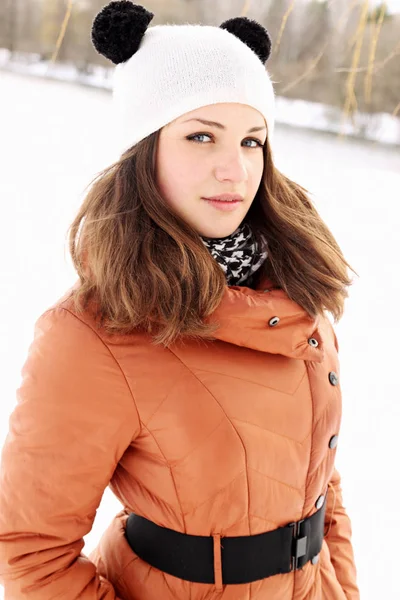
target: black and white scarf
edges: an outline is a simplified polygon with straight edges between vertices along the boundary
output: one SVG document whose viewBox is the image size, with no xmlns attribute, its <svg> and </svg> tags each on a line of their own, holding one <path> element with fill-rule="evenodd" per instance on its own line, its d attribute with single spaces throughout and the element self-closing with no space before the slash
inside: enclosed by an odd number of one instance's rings
<svg viewBox="0 0 400 600">
<path fill-rule="evenodd" d="M 228 285 L 239 285 L 248 281 L 251 277 L 262 265 L 265 261 L 268 255 L 266 239 L 264 248 L 260 248 L 257 240 L 250 227 L 247 223 L 242 223 L 237 230 L 227 237 L 221 238 L 211 238 L 201 237 L 203 242 L 225 273 Z"/>
</svg>

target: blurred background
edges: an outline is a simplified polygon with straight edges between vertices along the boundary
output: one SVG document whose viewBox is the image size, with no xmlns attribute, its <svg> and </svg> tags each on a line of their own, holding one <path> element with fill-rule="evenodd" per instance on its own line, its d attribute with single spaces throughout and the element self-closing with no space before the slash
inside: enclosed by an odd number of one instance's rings
<svg viewBox="0 0 400 600">
<path fill-rule="evenodd" d="M 296 124 L 337 131 L 342 124 L 342 131 L 373 139 L 400 144 L 399 121 L 389 117 L 396 117 L 400 112 L 400 0 L 377 2 L 365 0 L 149 0 L 145 6 L 155 14 L 152 24 L 195 22 L 218 25 L 228 18 L 241 15 L 258 20 L 267 27 L 274 42 L 274 50 L 268 65 L 280 99 L 300 99 L 307 103 L 296 118 Z M 107 3 L 102 0 L 0 0 L 0 64 L 6 68 L 110 87 L 111 70 L 109 62 L 95 52 L 88 34 L 94 15 Z M 281 101 L 278 107 L 281 120 L 290 120 L 290 104 Z"/>
<path fill-rule="evenodd" d="M 356 273 L 342 320 L 335 327 L 339 342 L 343 415 L 336 465 L 342 474 L 344 501 L 353 524 L 353 538 L 362 600 L 398 600 L 397 542 L 400 531 L 396 498 L 400 489 L 398 434 L 400 427 L 399 354 L 400 322 L 400 0 L 381 2 L 359 0 L 146 0 L 145 7 L 156 15 L 151 24 L 197 22 L 219 26 L 225 19 L 241 15 L 258 20 L 270 31 L 274 50 L 267 64 L 277 93 L 277 123 L 272 146 L 276 167 L 305 187 Z M 107 2 L 100 0 L 0 0 L 0 196 L 1 200 L 0 243 L 0 369 L 1 376 L 0 449 L 8 432 L 8 417 L 14 407 L 22 369 L 33 335 L 34 323 L 77 279 L 69 256 L 66 233 L 95 175 L 113 160 L 112 65 L 97 54 L 91 46 L 90 31 L 94 16 Z M 121 505 L 106 488 L 91 531 L 86 535 L 84 552 L 88 555 Z"/>
</svg>

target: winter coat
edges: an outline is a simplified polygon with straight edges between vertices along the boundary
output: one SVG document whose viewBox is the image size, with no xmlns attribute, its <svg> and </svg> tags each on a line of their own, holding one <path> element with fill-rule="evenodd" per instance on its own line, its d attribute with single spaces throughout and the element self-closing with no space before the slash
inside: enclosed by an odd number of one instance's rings
<svg viewBox="0 0 400 600">
<path fill-rule="evenodd" d="M 313 318 L 266 279 L 255 290 L 245 287 L 226 287 L 221 304 L 209 319 L 220 323 L 215 342 L 179 341 L 167 348 L 152 344 L 148 333 L 109 335 L 88 314 L 77 315 L 67 294 L 37 320 L 35 334 L 23 369 L 17 404 L 10 418 L 10 430 L 3 450 L 0 489 L 0 581 L 5 587 L 5 600 L 326 600 L 359 600 L 349 520 L 343 505 L 340 476 L 334 465 L 341 418 L 341 396 L 337 339 L 327 316 Z M 145 563 L 131 550 L 124 535 L 125 522 L 131 510 L 164 527 L 193 535 L 247 536 L 269 531 L 314 514 L 319 496 L 327 496 L 325 536 L 318 563 L 308 562 L 302 569 L 247 584 L 220 586 L 220 572 L 216 572 L 216 584 L 191 583 L 164 573 Z M 108 484 L 124 507 L 112 520 L 94 551 L 87 557 L 83 552 L 83 537 L 90 532 L 103 493 Z"/>
</svg>

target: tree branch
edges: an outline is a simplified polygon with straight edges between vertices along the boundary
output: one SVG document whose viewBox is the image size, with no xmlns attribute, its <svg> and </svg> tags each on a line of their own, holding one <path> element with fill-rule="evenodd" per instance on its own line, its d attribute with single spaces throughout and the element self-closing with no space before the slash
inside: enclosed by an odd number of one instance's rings
<svg viewBox="0 0 400 600">
<path fill-rule="evenodd" d="M 68 0 L 68 3 L 65 16 L 61 28 L 60 33 L 57 40 L 55 50 L 51 58 L 49 66 L 55 63 L 60 49 L 65 36 L 66 31 L 72 12 L 73 0 Z"/>
</svg>

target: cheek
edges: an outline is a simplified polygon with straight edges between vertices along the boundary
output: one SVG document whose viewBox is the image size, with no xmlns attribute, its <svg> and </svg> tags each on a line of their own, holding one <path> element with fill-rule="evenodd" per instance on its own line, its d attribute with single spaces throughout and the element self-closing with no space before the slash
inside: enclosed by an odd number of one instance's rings
<svg viewBox="0 0 400 600">
<path fill-rule="evenodd" d="M 201 181 L 201 169 L 198 160 L 194 163 L 191 153 L 178 151 L 173 148 L 168 148 L 168 151 L 161 148 L 159 154 L 157 164 L 157 175 L 159 187 L 165 198 L 173 201 L 185 196 L 196 187 L 197 182 Z"/>
</svg>

